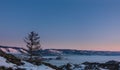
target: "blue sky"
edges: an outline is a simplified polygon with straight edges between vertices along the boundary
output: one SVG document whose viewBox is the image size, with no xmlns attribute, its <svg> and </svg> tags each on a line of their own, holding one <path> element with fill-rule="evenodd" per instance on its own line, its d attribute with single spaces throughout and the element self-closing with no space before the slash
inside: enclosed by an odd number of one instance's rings
<svg viewBox="0 0 120 70">
<path fill-rule="evenodd" d="M 119 41 L 120 43 L 120 1 L 106 0 L 98 0 L 100 1 L 94 0 L 35 0 L 37 1 L 29 0 L 11 0 L 13 1 L 8 0 L 6 1 L 0 1 L 0 44 L 2 45 L 15 46 L 25 47 L 25 43 L 23 41 L 24 37 L 31 31 L 35 31 L 38 32 L 41 37 L 41 43 L 43 48 L 58 48 L 73 49 L 92 50 L 113 50 L 118 51 L 120 50 L 119 45 L 120 47 Z"/>
</svg>

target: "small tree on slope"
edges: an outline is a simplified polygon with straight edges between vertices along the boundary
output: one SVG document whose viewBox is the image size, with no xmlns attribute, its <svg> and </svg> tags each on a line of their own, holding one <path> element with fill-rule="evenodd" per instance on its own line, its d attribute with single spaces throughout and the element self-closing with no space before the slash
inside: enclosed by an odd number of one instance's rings
<svg viewBox="0 0 120 70">
<path fill-rule="evenodd" d="M 27 37 L 25 37 L 24 41 L 25 41 L 28 53 L 30 57 L 30 59 L 33 59 L 33 55 L 34 56 L 37 54 L 35 52 L 41 49 L 40 38 L 38 34 L 39 33 L 37 33 L 33 31 L 29 33 Z"/>
</svg>

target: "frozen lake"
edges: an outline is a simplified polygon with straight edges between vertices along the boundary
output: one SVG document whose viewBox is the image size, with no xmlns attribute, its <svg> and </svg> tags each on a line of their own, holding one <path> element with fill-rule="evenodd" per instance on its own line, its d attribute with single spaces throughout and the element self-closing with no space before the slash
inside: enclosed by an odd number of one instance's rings
<svg viewBox="0 0 120 70">
<path fill-rule="evenodd" d="M 63 65 L 67 63 L 80 64 L 87 61 L 90 62 L 96 62 L 103 63 L 111 60 L 120 61 L 120 56 L 99 56 L 95 55 L 91 56 L 85 55 L 71 55 L 67 56 L 62 56 L 65 58 L 61 60 L 52 60 L 48 61 L 48 62 L 58 66 Z M 56 58 L 56 56 L 46 56 L 46 58 Z"/>
</svg>

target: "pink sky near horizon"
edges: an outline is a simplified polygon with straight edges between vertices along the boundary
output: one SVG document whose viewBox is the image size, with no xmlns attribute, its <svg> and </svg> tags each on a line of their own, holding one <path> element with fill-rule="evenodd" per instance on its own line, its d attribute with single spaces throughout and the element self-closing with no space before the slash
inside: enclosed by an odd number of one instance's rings
<svg viewBox="0 0 120 70">
<path fill-rule="evenodd" d="M 43 49 L 70 49 L 83 50 L 89 50 L 102 51 L 120 51 L 120 43 L 114 42 L 116 43 L 111 42 L 110 44 L 110 42 L 106 43 L 76 43 L 78 42 L 74 43 L 70 44 L 72 43 L 62 43 L 64 42 L 58 43 L 44 43 L 42 42 L 41 44 Z M 19 47 L 27 48 L 26 47 L 24 42 L 10 42 L 8 43 L 3 43 L 0 45 L 6 46 Z"/>
</svg>

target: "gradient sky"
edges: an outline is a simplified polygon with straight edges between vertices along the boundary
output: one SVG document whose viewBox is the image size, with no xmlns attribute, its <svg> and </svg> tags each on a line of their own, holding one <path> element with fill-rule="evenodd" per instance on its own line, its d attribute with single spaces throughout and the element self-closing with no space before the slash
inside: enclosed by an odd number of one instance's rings
<svg viewBox="0 0 120 70">
<path fill-rule="evenodd" d="M 1 0 L 0 3 L 0 45 L 12 46 L 25 47 L 25 44 L 23 40 L 26 35 L 31 31 L 35 31 L 38 32 L 41 38 L 41 43 L 43 48 L 57 48 L 70 49 L 89 50 L 101 50 L 116 51 L 120 51 L 120 1 L 118 0 L 37 0 L 35 1 L 31 0 Z"/>
</svg>

